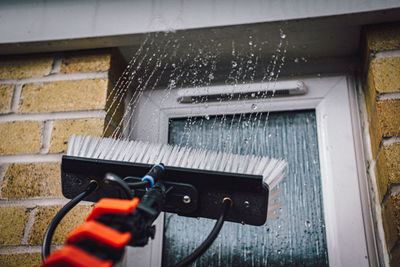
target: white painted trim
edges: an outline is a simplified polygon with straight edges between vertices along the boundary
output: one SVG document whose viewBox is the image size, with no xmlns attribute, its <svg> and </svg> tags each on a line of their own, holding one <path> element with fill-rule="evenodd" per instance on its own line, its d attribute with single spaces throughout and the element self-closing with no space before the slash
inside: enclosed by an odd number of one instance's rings
<svg viewBox="0 0 400 267">
<path fill-rule="evenodd" d="M 377 246 L 378 258 L 378 266 L 389 266 L 389 257 L 388 250 L 386 244 L 385 235 L 383 226 L 382 215 L 382 209 L 380 203 L 377 185 L 377 179 L 375 175 L 375 161 L 372 154 L 371 146 L 370 142 L 371 138 L 369 130 L 370 129 L 365 100 L 365 96 L 363 91 L 359 89 L 360 97 L 360 104 L 362 120 L 362 132 L 364 147 L 363 145 L 364 151 L 365 159 L 368 163 L 368 168 L 367 172 L 369 180 L 369 189 L 371 200 L 370 205 L 370 209 L 373 215 L 374 222 L 375 226 L 372 230 L 376 230 L 375 241 L 375 245 Z"/>
<path fill-rule="evenodd" d="M 159 90 L 150 92 L 151 101 L 146 101 L 146 92 L 140 103 L 147 102 L 145 106 L 139 104 L 135 117 L 137 129 L 133 131 L 135 139 L 162 142 L 167 142 L 168 125 L 168 118 L 221 114 L 244 113 L 256 112 L 250 107 L 256 103 L 258 112 L 310 109 L 316 109 L 323 196 L 328 250 L 330 266 L 375 266 L 374 262 L 368 258 L 366 232 L 372 231 L 370 223 L 364 223 L 363 211 L 369 203 L 361 202 L 363 188 L 360 189 L 359 179 L 365 179 L 358 157 L 360 157 L 358 149 L 361 145 L 357 136 L 359 134 L 352 132 L 360 126 L 354 125 L 354 112 L 350 107 L 357 104 L 349 102 L 355 100 L 350 95 L 350 90 L 355 90 L 348 83 L 346 76 L 333 76 L 322 78 L 305 78 L 301 79 L 309 89 L 308 94 L 303 96 L 295 96 L 270 100 L 234 101 L 230 102 L 199 104 L 177 104 L 176 99 L 176 91 L 171 91 L 167 99 L 165 91 Z M 152 251 L 152 258 L 157 257 L 157 253 Z M 158 257 L 162 257 L 159 251 Z"/>
<path fill-rule="evenodd" d="M 360 196 L 361 200 L 365 233 L 366 237 L 368 254 L 370 266 L 378 266 L 379 253 L 376 244 L 376 235 L 374 225 L 374 215 L 369 204 L 371 203 L 370 186 L 370 181 L 367 176 L 367 172 L 366 168 L 367 164 L 363 146 L 364 142 L 361 119 L 360 114 L 363 108 L 360 104 L 360 96 L 361 84 L 357 84 L 357 80 L 353 77 L 348 76 L 347 78 L 349 86 L 349 99 L 353 130 L 355 149 L 355 156 L 357 163 L 357 167 L 359 180 Z"/>
<path fill-rule="evenodd" d="M 36 41 L 69 40 L 80 38 L 91 38 L 89 42 L 98 37 L 108 36 L 129 35 L 148 32 L 178 30 L 254 23 L 280 21 L 366 12 L 400 7 L 399 1 L 395 0 L 378 1 L 374 0 L 339 0 L 331 1 L 297 0 L 263 1 L 253 0 L 241 1 L 219 0 L 188 1 L 172 0 L 137 1 L 116 0 L 112 1 L 98 1 L 94 0 L 80 1 L 45 1 L 35 0 L 25 1 L 1 0 L 0 5 L 0 15 L 1 21 L 0 34 L 1 38 L 0 43 L 20 43 Z M 347 20 L 352 19 L 349 15 Z"/>
</svg>

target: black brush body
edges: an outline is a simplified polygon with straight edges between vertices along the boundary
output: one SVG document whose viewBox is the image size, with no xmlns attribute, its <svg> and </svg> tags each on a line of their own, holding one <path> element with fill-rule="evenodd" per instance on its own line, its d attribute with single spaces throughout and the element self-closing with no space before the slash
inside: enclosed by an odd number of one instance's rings
<svg viewBox="0 0 400 267">
<path fill-rule="evenodd" d="M 233 204 L 226 217 L 228 221 L 260 226 L 265 223 L 267 216 L 269 187 L 263 181 L 262 176 L 220 172 L 165 166 L 165 173 L 162 178 L 167 191 L 165 204 L 162 210 L 168 212 L 176 213 L 183 216 L 217 219 L 220 215 L 219 208 L 223 199 L 228 196 L 232 200 Z M 140 182 L 143 176 L 147 174 L 154 165 L 128 162 L 86 158 L 70 156 L 63 156 L 61 166 L 63 195 L 67 198 L 72 198 L 84 190 L 91 180 L 96 180 L 99 185 L 98 190 L 84 200 L 96 202 L 102 198 L 126 198 L 126 194 L 116 185 L 104 182 L 105 173 L 111 172 L 123 178 L 129 176 L 133 177 L 129 180 Z M 139 198 L 143 196 L 146 189 L 135 189 L 135 193 Z"/>
</svg>

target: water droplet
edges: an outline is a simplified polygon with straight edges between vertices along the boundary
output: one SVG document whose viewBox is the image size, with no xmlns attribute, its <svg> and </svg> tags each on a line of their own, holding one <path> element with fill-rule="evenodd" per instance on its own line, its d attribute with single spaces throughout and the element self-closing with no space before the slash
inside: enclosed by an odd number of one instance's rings
<svg viewBox="0 0 400 267">
<path fill-rule="evenodd" d="M 174 63 L 173 62 L 171 66 L 174 68 L 176 67 L 176 64 Z"/>
<path fill-rule="evenodd" d="M 248 201 L 244 201 L 244 204 L 245 208 L 249 208 L 250 206 L 250 202 Z"/>
<path fill-rule="evenodd" d="M 252 110 L 256 110 L 257 109 L 257 105 L 256 104 L 252 104 L 251 107 Z"/>
<path fill-rule="evenodd" d="M 210 118 L 210 116 L 208 115 L 206 115 L 204 116 L 206 120 L 209 120 Z"/>
<path fill-rule="evenodd" d="M 232 66 L 233 68 L 237 67 L 237 62 L 236 61 L 232 61 Z"/>
<path fill-rule="evenodd" d="M 253 97 L 253 99 L 256 95 L 256 93 L 251 93 L 251 97 Z"/>
<path fill-rule="evenodd" d="M 208 77 L 210 80 L 214 79 L 214 77 L 213 73 L 212 73 L 208 75 Z"/>
<path fill-rule="evenodd" d="M 253 45 L 253 41 L 250 40 L 249 43 L 250 46 Z"/>
<path fill-rule="evenodd" d="M 311 222 L 308 220 L 305 221 L 305 225 L 308 229 L 311 225 Z"/>
<path fill-rule="evenodd" d="M 247 63 L 250 64 L 252 63 L 252 60 L 248 60 Z"/>
<path fill-rule="evenodd" d="M 281 250 L 277 250 L 277 254 L 279 255 L 283 252 Z"/>
<path fill-rule="evenodd" d="M 305 62 L 307 62 L 307 59 L 304 57 L 300 58 Z"/>
<path fill-rule="evenodd" d="M 170 85 L 168 86 L 172 87 L 175 86 L 175 80 L 171 80 L 169 81 Z"/>
<path fill-rule="evenodd" d="M 276 73 L 272 72 L 271 71 L 270 76 L 274 76 L 274 74 Z"/>
<path fill-rule="evenodd" d="M 268 134 L 268 138 L 271 138 L 272 136 L 272 134 Z"/>
<path fill-rule="evenodd" d="M 280 36 L 283 40 L 284 39 L 286 38 L 286 34 L 281 31 Z"/>
<path fill-rule="evenodd" d="M 240 222 L 242 223 L 240 224 L 245 225 L 245 222 L 243 221 Z"/>
</svg>

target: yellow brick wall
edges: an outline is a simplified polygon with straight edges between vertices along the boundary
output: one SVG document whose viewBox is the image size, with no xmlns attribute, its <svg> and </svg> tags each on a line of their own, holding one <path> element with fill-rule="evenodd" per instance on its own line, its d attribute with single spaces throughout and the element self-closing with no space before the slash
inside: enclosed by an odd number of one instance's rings
<svg viewBox="0 0 400 267">
<path fill-rule="evenodd" d="M 363 62 L 365 62 L 363 69 L 365 78 L 364 89 L 365 100 L 368 116 L 370 139 L 372 154 L 372 159 L 370 163 L 373 174 L 376 178 L 377 190 L 377 198 L 376 202 L 381 206 L 382 214 L 382 221 L 385 237 L 384 237 L 391 266 L 400 266 L 400 23 L 390 24 L 373 25 L 365 28 L 364 44 L 362 44 L 365 48 Z"/>
<path fill-rule="evenodd" d="M 67 146 L 69 136 L 73 134 L 91 134 L 102 135 L 107 125 L 119 125 L 123 111 L 123 105 L 117 106 L 110 101 L 113 97 L 111 88 L 125 66 L 120 56 L 111 49 L 100 50 L 78 51 L 62 53 L 9 56 L 0 56 L 0 219 L 0 266 L 39 266 L 41 259 L 39 253 L 45 231 L 51 219 L 66 201 L 62 196 L 60 180 L 60 159 Z M 91 205 L 85 204 L 73 209 L 59 226 L 53 239 L 53 244 L 59 245 L 63 244 L 66 234 L 81 223 L 91 209 Z M 107 135 L 115 129 L 108 127 Z"/>
</svg>

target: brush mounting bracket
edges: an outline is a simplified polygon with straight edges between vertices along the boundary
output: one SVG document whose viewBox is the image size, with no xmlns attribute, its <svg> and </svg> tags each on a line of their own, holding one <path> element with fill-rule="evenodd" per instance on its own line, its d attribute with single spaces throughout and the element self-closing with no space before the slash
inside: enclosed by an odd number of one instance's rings
<svg viewBox="0 0 400 267">
<path fill-rule="evenodd" d="M 167 199 L 163 211 L 172 212 L 184 216 L 217 219 L 220 215 L 221 200 L 226 197 L 232 198 L 233 204 L 226 217 L 227 221 L 253 225 L 264 225 L 267 216 L 269 188 L 262 181 L 262 176 L 227 173 L 171 167 L 167 166 L 163 181 L 167 190 Z M 153 165 L 146 164 L 67 156 L 63 156 L 61 165 L 62 191 L 64 196 L 71 199 L 84 190 L 91 180 L 95 180 L 100 184 L 99 189 L 83 200 L 96 202 L 105 197 L 110 198 L 125 198 L 124 192 L 116 186 L 111 184 L 105 184 L 103 181 L 105 173 L 110 172 L 114 173 L 120 177 L 133 176 L 138 178 L 146 175 Z M 145 192 L 136 189 L 139 198 Z"/>
<path fill-rule="evenodd" d="M 169 182 L 167 181 L 162 181 L 166 189 L 166 201 L 163 207 L 163 211 L 168 212 L 180 214 L 188 214 L 196 211 L 198 204 L 198 193 L 195 187 L 190 184 Z M 136 197 L 142 198 L 147 190 L 144 188 L 135 188 L 134 191 Z M 130 181 L 136 182 L 140 182 L 142 178 L 140 177 L 134 177 L 130 176 Z"/>
</svg>

